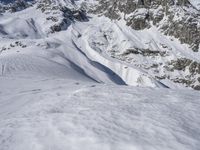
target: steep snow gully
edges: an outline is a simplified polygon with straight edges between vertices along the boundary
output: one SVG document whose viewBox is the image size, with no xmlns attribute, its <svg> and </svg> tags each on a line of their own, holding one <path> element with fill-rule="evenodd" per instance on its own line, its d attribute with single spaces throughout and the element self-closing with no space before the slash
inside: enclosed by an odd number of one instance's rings
<svg viewBox="0 0 200 150">
<path fill-rule="evenodd" d="M 57 23 L 62 20 L 62 16 L 58 10 L 47 11 L 43 13 L 34 3 L 32 6 L 23 10 L 12 13 L 6 12 L 0 15 L 0 150 L 162 150 L 200 150 L 200 96 L 199 92 L 188 89 L 179 89 L 171 84 L 167 84 L 169 87 L 156 80 L 144 71 L 137 68 L 129 64 L 111 57 L 99 48 L 105 49 L 106 43 L 98 34 L 102 30 L 98 26 L 99 22 L 107 23 L 108 19 L 103 17 L 99 18 L 93 15 L 89 16 L 91 20 L 84 22 L 75 20 L 59 32 L 50 32 L 51 27 L 55 25 L 51 18 L 55 21 L 57 16 Z M 91 34 L 95 34 L 99 39 L 94 44 Z M 60 0 L 59 2 L 63 4 L 68 3 L 72 5 L 71 1 Z M 83 1 L 72 1 L 78 3 Z"/>
</svg>

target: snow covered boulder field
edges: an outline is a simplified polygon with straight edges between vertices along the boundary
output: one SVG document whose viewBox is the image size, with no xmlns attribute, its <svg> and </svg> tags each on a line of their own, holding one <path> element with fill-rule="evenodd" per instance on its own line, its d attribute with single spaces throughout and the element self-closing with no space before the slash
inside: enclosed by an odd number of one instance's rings
<svg viewBox="0 0 200 150">
<path fill-rule="evenodd" d="M 191 17 L 198 14 L 199 2 L 194 0 L 184 2 L 169 0 L 166 4 L 147 0 L 142 1 L 128 0 L 121 1 L 81 0 L 54 0 L 8 1 L 0 0 L 0 150 L 200 150 L 200 92 L 195 90 L 200 90 L 200 65 L 199 58 L 200 54 L 197 49 L 193 50 L 198 44 L 198 38 L 184 40 L 170 34 L 165 34 L 160 27 L 166 25 L 166 18 L 170 18 L 171 11 L 176 10 L 184 11 L 187 15 L 191 13 Z M 164 6 L 171 6 L 170 13 L 163 16 L 163 20 L 159 20 L 159 26 L 154 25 L 150 20 L 143 22 L 140 18 L 150 11 L 158 15 Z M 132 26 L 128 25 L 126 18 L 132 18 Z M 198 28 L 198 16 L 193 26 Z M 133 25 L 139 27 L 134 30 Z M 146 10 L 148 3 L 149 11 Z M 194 32 L 189 35 L 195 36 Z M 111 16 L 107 15 L 109 10 Z M 124 11 L 126 13 L 123 20 Z"/>
</svg>

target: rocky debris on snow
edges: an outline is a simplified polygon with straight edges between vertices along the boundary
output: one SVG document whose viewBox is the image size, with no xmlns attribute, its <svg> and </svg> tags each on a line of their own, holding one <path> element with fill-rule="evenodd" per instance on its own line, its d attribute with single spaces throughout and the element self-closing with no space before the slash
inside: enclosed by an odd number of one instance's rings
<svg viewBox="0 0 200 150">
<path fill-rule="evenodd" d="M 24 44 L 20 41 L 17 41 L 13 42 L 4 46 L 0 47 L 0 55 L 3 51 L 10 50 L 11 50 L 11 48 L 21 47 L 22 48 L 26 48 L 27 46 L 28 45 Z"/>
</svg>

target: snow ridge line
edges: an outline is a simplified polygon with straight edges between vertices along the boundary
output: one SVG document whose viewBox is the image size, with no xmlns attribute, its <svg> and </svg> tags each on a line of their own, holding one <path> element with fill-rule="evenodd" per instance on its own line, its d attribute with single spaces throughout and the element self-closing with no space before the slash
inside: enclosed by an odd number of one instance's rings
<svg viewBox="0 0 200 150">
<path fill-rule="evenodd" d="M 100 63 L 105 66 L 109 68 L 121 78 L 127 85 L 136 86 L 141 86 L 156 87 L 160 87 L 169 88 L 151 77 L 148 76 L 144 73 L 142 73 L 136 69 L 127 64 L 122 64 L 124 63 L 116 61 L 114 62 L 104 57 L 100 54 L 92 49 L 89 45 L 87 40 L 88 38 L 77 31 L 75 25 L 72 28 L 72 39 L 73 41 L 80 50 L 89 58 L 93 61 L 99 62 Z M 87 31 L 82 31 L 85 32 Z"/>
</svg>

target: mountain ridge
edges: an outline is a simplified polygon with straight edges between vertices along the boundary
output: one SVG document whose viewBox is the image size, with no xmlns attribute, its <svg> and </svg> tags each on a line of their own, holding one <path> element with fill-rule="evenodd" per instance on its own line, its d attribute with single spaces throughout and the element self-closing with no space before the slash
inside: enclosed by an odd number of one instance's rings
<svg viewBox="0 0 200 150">
<path fill-rule="evenodd" d="M 1 34 L 6 37 L 11 38 L 20 38 L 24 39 L 29 38 L 34 39 L 36 38 L 41 39 L 66 30 L 72 25 L 77 22 L 83 22 L 84 25 L 89 23 L 88 34 L 84 34 L 84 30 L 77 34 L 77 40 L 82 39 L 81 36 L 86 36 L 90 48 L 106 58 L 114 58 L 123 63 L 126 63 L 130 66 L 141 72 L 142 76 L 148 76 L 169 87 L 190 87 L 196 89 L 200 89 L 200 84 L 199 75 L 200 71 L 199 52 L 199 17 L 199 11 L 195 9 L 198 5 L 197 1 L 178 1 L 168 0 L 167 2 L 163 1 L 152 1 L 148 0 L 142 1 L 123 1 L 123 2 L 115 0 L 111 1 L 103 1 L 99 0 L 95 1 L 74 1 L 52 0 L 39 0 L 41 1 L 27 2 L 21 1 L 21 3 L 16 2 L 11 5 L 5 5 L 6 10 L 2 9 L 2 14 L 12 13 L 8 17 L 12 18 L 12 14 L 16 12 L 25 16 L 21 11 L 23 11 L 38 14 L 33 18 L 29 16 L 25 19 L 19 16 L 22 21 L 18 21 L 18 17 L 11 19 L 11 23 L 26 27 L 27 30 L 16 28 L 17 34 L 13 34 L 13 29 L 10 31 L 8 23 L 0 22 L 2 27 Z M 110 18 L 110 22 L 106 17 L 104 20 L 104 16 Z M 2 46 L 2 52 L 6 48 Z M 133 76 L 133 80 L 138 80 Z M 196 4 L 195 8 L 192 4 Z"/>
</svg>

